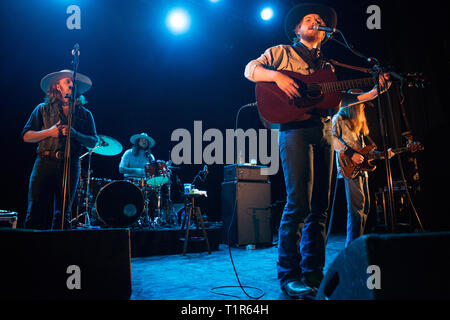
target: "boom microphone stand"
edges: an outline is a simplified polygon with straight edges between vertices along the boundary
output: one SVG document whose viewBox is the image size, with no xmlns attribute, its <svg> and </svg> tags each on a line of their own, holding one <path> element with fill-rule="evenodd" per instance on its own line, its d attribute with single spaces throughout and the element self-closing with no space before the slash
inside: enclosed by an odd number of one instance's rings
<svg viewBox="0 0 450 320">
<path fill-rule="evenodd" d="M 64 224 L 66 211 L 66 205 L 71 203 L 70 186 L 70 179 L 71 161 L 70 157 L 71 151 L 71 142 L 72 120 L 72 115 L 77 95 L 78 88 L 77 81 L 77 71 L 79 62 L 79 58 L 80 52 L 78 43 L 76 43 L 72 51 L 74 58 L 72 62 L 73 66 L 73 72 L 72 79 L 73 83 L 71 95 L 69 99 L 69 106 L 67 132 L 64 160 L 64 166 L 62 188 L 63 186 L 63 199 L 61 215 L 61 230 L 65 229 L 64 228 Z"/>
</svg>

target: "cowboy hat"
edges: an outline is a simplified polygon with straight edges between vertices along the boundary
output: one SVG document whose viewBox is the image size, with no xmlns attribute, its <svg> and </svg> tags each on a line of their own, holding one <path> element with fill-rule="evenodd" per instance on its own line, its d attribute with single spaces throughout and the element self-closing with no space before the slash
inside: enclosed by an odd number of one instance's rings
<svg viewBox="0 0 450 320">
<path fill-rule="evenodd" d="M 145 133 L 139 133 L 141 134 L 137 134 L 133 135 L 130 139 L 130 142 L 133 144 L 135 144 L 138 139 L 142 138 L 148 140 L 149 144 L 149 148 L 152 148 L 155 144 L 155 140 L 149 136 Z"/>
<path fill-rule="evenodd" d="M 46 93 L 52 84 L 64 78 L 73 78 L 73 71 L 65 69 L 57 72 L 50 73 L 43 77 L 40 83 L 41 89 Z M 92 82 L 90 78 L 82 74 L 77 73 L 76 80 L 77 78 L 77 90 L 78 94 L 82 94 L 89 90 L 92 86 Z"/>
<path fill-rule="evenodd" d="M 327 27 L 335 28 L 337 23 L 337 15 L 334 9 L 330 7 L 321 4 L 311 3 L 304 3 L 295 6 L 289 11 L 285 19 L 285 33 L 287 37 L 291 40 L 297 37 L 295 33 L 295 29 L 302 19 L 302 18 L 308 14 L 318 14 L 324 21 Z M 323 43 L 329 39 L 327 37 L 321 42 Z"/>
</svg>

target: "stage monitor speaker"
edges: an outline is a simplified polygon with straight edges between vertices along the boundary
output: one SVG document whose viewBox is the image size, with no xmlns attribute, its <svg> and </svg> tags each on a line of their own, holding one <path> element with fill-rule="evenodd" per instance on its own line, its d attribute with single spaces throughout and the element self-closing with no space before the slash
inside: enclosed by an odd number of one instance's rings
<svg viewBox="0 0 450 320">
<path fill-rule="evenodd" d="M 239 246 L 251 244 L 270 244 L 272 241 L 271 224 L 271 214 L 270 205 L 271 203 L 270 182 L 254 182 L 232 181 L 222 182 L 222 214 L 224 222 L 224 238 L 227 244 L 234 246 Z"/>
<path fill-rule="evenodd" d="M 93 299 L 129 299 L 131 294 L 130 237 L 129 229 L 75 230 L 44 231 L 17 229 L 0 229 L 0 252 L 1 256 L 0 271 L 1 282 L 0 289 L 0 298 L 5 299 L 80 299 L 84 300 Z"/>
<path fill-rule="evenodd" d="M 450 269 L 450 232 L 440 232 L 437 233 L 365 235 L 357 239 L 339 253 L 328 269 L 318 291 L 316 299 L 325 300 L 357 300 L 438 299 L 450 299 L 450 278 L 447 274 Z"/>
</svg>

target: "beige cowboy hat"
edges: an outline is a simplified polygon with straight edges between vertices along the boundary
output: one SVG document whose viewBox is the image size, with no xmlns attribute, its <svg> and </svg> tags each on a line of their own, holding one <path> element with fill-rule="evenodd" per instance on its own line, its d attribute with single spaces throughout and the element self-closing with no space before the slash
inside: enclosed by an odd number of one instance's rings
<svg viewBox="0 0 450 320">
<path fill-rule="evenodd" d="M 297 37 L 295 33 L 295 29 L 304 16 L 308 14 L 318 14 L 324 21 L 327 27 L 335 28 L 337 24 L 337 15 L 334 9 L 330 7 L 321 4 L 313 3 L 303 3 L 295 6 L 289 11 L 285 19 L 285 33 L 287 37 L 291 40 Z M 322 43 L 326 42 L 329 39 L 326 37 Z"/>
<path fill-rule="evenodd" d="M 57 72 L 50 73 L 43 77 L 40 83 L 41 89 L 46 93 L 52 84 L 64 78 L 69 78 L 73 80 L 73 71 L 65 69 Z M 76 80 L 77 78 L 77 84 L 78 88 L 77 91 L 80 95 L 84 93 L 90 89 L 92 85 L 91 79 L 83 74 L 77 73 Z"/>
<path fill-rule="evenodd" d="M 149 148 L 152 148 L 155 144 L 155 140 L 149 136 L 148 137 L 147 133 L 139 133 L 141 134 L 137 134 L 133 135 L 130 139 L 130 142 L 133 144 L 135 144 L 136 141 L 141 138 L 148 140 L 149 144 Z"/>
</svg>

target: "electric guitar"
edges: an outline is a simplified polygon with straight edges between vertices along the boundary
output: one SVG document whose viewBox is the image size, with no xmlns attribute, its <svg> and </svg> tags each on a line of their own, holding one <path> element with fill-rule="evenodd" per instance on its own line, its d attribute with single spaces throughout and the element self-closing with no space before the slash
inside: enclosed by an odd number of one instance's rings
<svg viewBox="0 0 450 320">
<path fill-rule="evenodd" d="M 362 171 L 374 171 L 377 167 L 371 162 L 376 159 L 380 159 L 384 158 L 384 152 L 375 153 L 373 152 L 376 147 L 375 145 L 368 145 L 361 149 L 355 149 L 356 152 L 364 156 L 364 160 L 361 164 L 357 164 L 353 162 L 349 156 L 347 156 L 342 150 L 339 154 L 339 158 L 338 160 L 342 170 L 344 177 L 350 178 L 354 178 Z M 425 149 L 420 142 L 415 142 L 409 144 L 405 147 L 396 148 L 391 150 L 393 155 L 402 153 L 408 151 L 414 152 Z"/>
<path fill-rule="evenodd" d="M 337 81 L 335 74 L 329 68 L 316 71 L 309 75 L 304 75 L 291 71 L 280 70 L 280 72 L 294 79 L 299 86 L 300 98 L 290 99 L 278 86 L 275 82 L 257 82 L 255 89 L 258 111 L 263 122 L 267 122 L 275 124 L 280 124 L 295 121 L 301 121 L 309 119 L 311 116 L 310 112 L 316 109 L 334 109 L 339 106 L 341 99 L 341 92 L 351 89 L 355 89 L 370 88 L 374 86 L 375 82 L 373 77 L 350 80 Z M 408 84 L 422 82 L 423 80 L 415 74 L 406 75 Z"/>
</svg>

